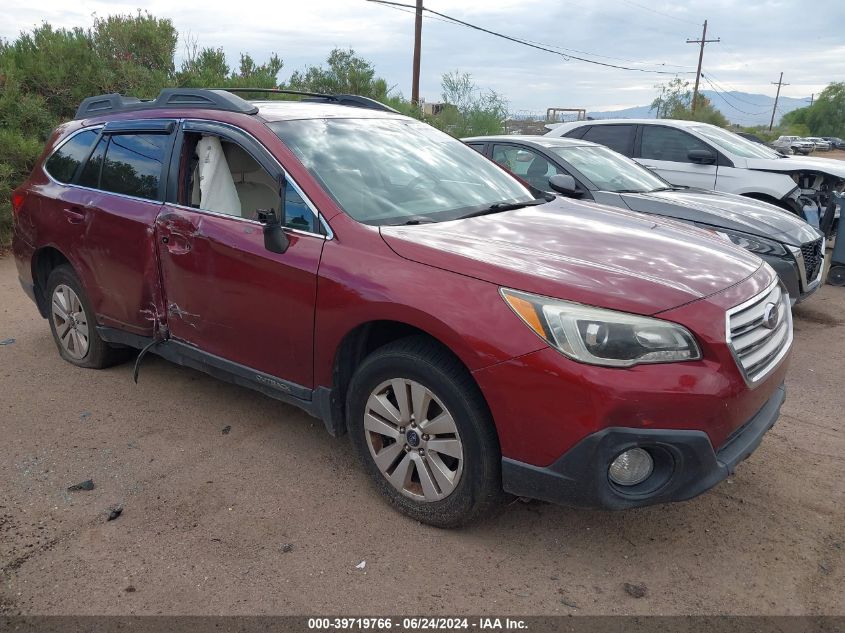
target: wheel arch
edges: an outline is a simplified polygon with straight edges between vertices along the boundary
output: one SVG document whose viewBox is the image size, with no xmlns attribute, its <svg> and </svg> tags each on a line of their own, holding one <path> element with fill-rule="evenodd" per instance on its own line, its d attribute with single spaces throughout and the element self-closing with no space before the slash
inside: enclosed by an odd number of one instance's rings
<svg viewBox="0 0 845 633">
<path fill-rule="evenodd" d="M 31 264 L 35 298 L 38 309 L 42 317 L 47 318 L 49 301 L 46 295 L 47 280 L 54 269 L 62 265 L 68 265 L 75 269 L 67 256 L 61 250 L 51 245 L 40 248 L 33 253 Z"/>
<path fill-rule="evenodd" d="M 378 319 L 360 323 L 348 331 L 342 338 L 336 349 L 333 360 L 331 374 L 331 388 L 318 387 L 317 391 L 324 391 L 328 401 L 322 408 L 324 420 L 330 433 L 335 436 L 343 434 L 346 429 L 346 398 L 349 384 L 356 369 L 364 359 L 378 349 L 394 341 L 410 337 L 422 337 L 448 353 L 465 370 L 487 406 L 486 400 L 468 365 L 452 347 L 431 332 L 405 321 Z"/>
<path fill-rule="evenodd" d="M 753 191 L 751 192 L 746 192 L 739 195 L 771 204 L 780 208 L 797 214 L 796 208 L 792 205 L 790 200 L 784 198 L 780 199 L 768 194 L 760 192 Z"/>
</svg>

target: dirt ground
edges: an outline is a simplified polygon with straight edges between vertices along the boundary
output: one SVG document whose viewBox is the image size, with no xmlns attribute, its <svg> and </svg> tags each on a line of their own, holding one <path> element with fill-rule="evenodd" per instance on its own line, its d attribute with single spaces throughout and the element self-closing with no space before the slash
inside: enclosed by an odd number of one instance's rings
<svg viewBox="0 0 845 633">
<path fill-rule="evenodd" d="M 276 401 L 153 357 L 144 362 L 138 386 L 132 383 L 130 364 L 99 372 L 74 368 L 58 358 L 48 327 L 19 288 L 12 259 L 0 259 L 0 340 L 16 339 L 0 346 L 0 613 L 13 614 L 445 614 L 845 614 L 845 289 L 827 286 L 796 312 L 796 343 L 782 418 L 735 476 L 691 502 L 617 513 L 572 510 L 545 504 L 515 502 L 489 521 L 462 531 L 443 531 L 418 524 L 392 511 L 375 493 L 352 456 L 347 440 L 329 438 L 317 420 Z M 67 487 L 91 478 L 97 486 L 93 491 L 68 492 Z M 625 583 L 643 586 L 645 595 L 637 598 L 625 591 Z M 122 503 L 119 519 L 106 521 L 109 507 Z"/>
</svg>

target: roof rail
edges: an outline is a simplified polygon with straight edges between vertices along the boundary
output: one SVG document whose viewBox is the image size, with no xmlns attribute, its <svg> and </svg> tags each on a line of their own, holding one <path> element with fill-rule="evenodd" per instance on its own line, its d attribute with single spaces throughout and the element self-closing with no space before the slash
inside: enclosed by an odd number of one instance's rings
<svg viewBox="0 0 845 633">
<path fill-rule="evenodd" d="M 155 100 L 143 100 L 133 97 L 126 97 L 116 93 L 95 96 L 84 99 L 77 110 L 75 120 L 102 114 L 150 109 L 171 108 L 197 108 L 228 111 L 246 114 L 256 114 L 258 110 L 257 106 L 227 91 L 219 90 L 184 88 L 164 88 Z"/>
<path fill-rule="evenodd" d="M 351 94 L 328 94 L 295 90 L 268 88 L 226 88 L 225 90 L 231 93 L 251 93 L 284 94 L 296 95 L 306 97 L 303 101 L 314 102 L 331 102 L 336 104 L 384 111 L 398 113 L 398 111 L 372 98 Z"/>
<path fill-rule="evenodd" d="M 305 97 L 304 101 L 327 102 L 350 106 L 399 113 L 392 108 L 371 98 L 350 94 L 325 94 L 313 92 L 280 89 L 254 88 L 202 89 L 192 88 L 164 88 L 155 100 L 142 100 L 135 97 L 128 97 L 115 93 L 89 97 L 83 100 L 76 112 L 75 120 L 103 114 L 151 109 L 174 108 L 196 108 L 218 110 L 248 114 L 256 114 L 259 108 L 234 93 L 254 93 L 287 94 Z"/>
</svg>

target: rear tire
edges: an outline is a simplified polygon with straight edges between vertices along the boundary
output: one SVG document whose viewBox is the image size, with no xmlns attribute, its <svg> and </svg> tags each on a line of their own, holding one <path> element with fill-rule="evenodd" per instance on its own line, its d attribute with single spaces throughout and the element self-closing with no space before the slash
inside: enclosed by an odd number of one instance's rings
<svg viewBox="0 0 845 633">
<path fill-rule="evenodd" d="M 64 264 L 57 267 L 50 273 L 47 282 L 48 319 L 54 340 L 62 358 L 72 364 L 84 368 L 102 369 L 124 361 L 130 356 L 130 350 L 123 348 L 114 348 L 100 338 L 97 332 L 95 313 L 85 292 L 71 265 Z"/>
<path fill-rule="evenodd" d="M 449 351 L 423 337 L 410 337 L 389 344 L 377 350 L 365 359 L 352 377 L 347 396 L 347 424 L 354 449 L 379 491 L 399 510 L 413 519 L 441 528 L 459 527 L 473 521 L 492 511 L 504 497 L 501 485 L 501 456 L 495 428 L 483 397 L 471 376 Z"/>
</svg>

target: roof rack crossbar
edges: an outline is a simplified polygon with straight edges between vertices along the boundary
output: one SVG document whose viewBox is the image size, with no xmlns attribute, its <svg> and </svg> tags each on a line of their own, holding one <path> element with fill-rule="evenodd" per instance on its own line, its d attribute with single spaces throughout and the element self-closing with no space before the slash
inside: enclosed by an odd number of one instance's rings
<svg viewBox="0 0 845 633">
<path fill-rule="evenodd" d="M 258 110 L 257 106 L 227 91 L 189 88 L 164 88 L 155 100 L 143 100 L 133 97 L 128 97 L 115 93 L 90 97 L 83 100 L 76 112 L 75 120 L 107 113 L 167 108 L 183 108 L 187 107 L 236 112 L 246 114 L 256 114 Z"/>
</svg>

